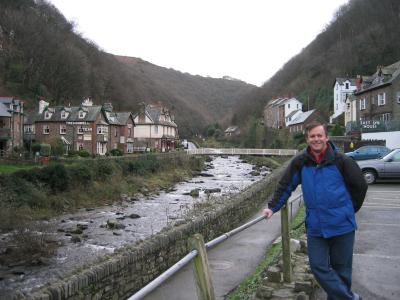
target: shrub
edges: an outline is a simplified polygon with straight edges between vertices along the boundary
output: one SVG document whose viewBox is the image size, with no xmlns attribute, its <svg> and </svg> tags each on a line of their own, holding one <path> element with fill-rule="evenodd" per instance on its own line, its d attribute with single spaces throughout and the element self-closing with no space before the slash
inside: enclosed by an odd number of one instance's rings
<svg viewBox="0 0 400 300">
<path fill-rule="evenodd" d="M 112 156 L 121 156 L 123 155 L 123 151 L 117 148 L 115 149 L 110 150 L 109 154 Z"/>
<path fill-rule="evenodd" d="M 61 191 L 65 191 L 68 187 L 69 179 L 67 171 L 64 165 L 60 164 L 56 163 L 58 164 L 53 164 L 44 168 L 43 167 L 40 171 L 40 179 L 54 192 Z"/>
<path fill-rule="evenodd" d="M 78 155 L 81 157 L 86 157 L 84 158 L 89 157 L 90 157 L 90 153 L 85 149 L 82 149 L 78 151 Z"/>
<path fill-rule="evenodd" d="M 109 177 L 114 173 L 113 162 L 114 161 L 106 160 L 97 160 L 95 163 L 94 169 L 94 173 L 96 177 L 96 179 L 105 179 Z"/>
<path fill-rule="evenodd" d="M 93 177 L 92 173 L 90 169 L 87 165 L 83 164 L 76 164 L 78 165 L 71 166 L 67 169 L 69 174 L 69 179 L 70 177 L 71 181 L 75 182 L 80 185 L 86 185 L 90 183 Z"/>
<path fill-rule="evenodd" d="M 51 152 L 51 146 L 48 144 L 41 144 L 40 147 L 40 155 L 43 156 L 50 156 Z"/>
</svg>

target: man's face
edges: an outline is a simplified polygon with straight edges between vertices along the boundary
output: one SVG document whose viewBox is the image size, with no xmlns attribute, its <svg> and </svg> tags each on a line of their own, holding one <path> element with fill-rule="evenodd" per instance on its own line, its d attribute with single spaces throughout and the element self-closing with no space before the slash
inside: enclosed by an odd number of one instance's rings
<svg viewBox="0 0 400 300">
<path fill-rule="evenodd" d="M 328 141 L 329 140 L 324 130 L 324 128 L 322 125 L 314 128 L 308 132 L 307 141 L 307 143 L 310 147 L 312 151 L 316 153 L 320 153 L 325 148 Z"/>
</svg>

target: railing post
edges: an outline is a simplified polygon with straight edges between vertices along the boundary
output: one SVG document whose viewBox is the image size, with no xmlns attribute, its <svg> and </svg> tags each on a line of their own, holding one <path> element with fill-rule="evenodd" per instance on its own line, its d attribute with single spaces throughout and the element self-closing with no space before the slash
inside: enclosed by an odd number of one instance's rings
<svg viewBox="0 0 400 300">
<path fill-rule="evenodd" d="M 282 248 L 283 270 L 283 277 L 284 281 L 288 283 L 292 282 L 292 270 L 291 261 L 290 238 L 290 230 L 289 209 L 289 205 L 286 204 L 281 210 L 281 220 L 282 242 Z"/>
<path fill-rule="evenodd" d="M 198 297 L 199 300 L 215 300 L 214 288 L 213 288 L 210 269 L 209 270 L 208 260 L 203 237 L 199 234 L 195 234 L 190 240 L 190 244 L 192 248 L 198 251 L 198 254 L 194 260 L 194 268 L 196 280 Z"/>
</svg>

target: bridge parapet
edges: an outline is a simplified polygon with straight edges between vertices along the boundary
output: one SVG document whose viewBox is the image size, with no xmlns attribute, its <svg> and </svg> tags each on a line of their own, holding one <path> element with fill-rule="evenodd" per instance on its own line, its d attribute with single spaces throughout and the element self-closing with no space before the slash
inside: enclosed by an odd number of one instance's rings
<svg viewBox="0 0 400 300">
<path fill-rule="evenodd" d="M 191 155 L 263 155 L 284 156 L 293 156 L 297 154 L 299 150 L 293 149 L 253 149 L 231 148 L 200 148 L 196 149 L 187 149 L 187 153 Z"/>
</svg>

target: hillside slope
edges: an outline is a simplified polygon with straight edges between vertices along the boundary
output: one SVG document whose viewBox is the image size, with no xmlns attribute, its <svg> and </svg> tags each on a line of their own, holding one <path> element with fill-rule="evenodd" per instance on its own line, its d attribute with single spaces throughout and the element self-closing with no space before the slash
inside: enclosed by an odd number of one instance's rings
<svg viewBox="0 0 400 300">
<path fill-rule="evenodd" d="M 115 56 L 104 52 L 95 44 L 84 39 L 74 31 L 74 26 L 52 5 L 43 0 L 2 0 L 0 4 L 0 95 L 21 97 L 27 101 L 28 108 L 33 108 L 40 97 L 44 97 L 53 104 L 78 104 L 83 98 L 91 97 L 95 103 L 111 102 L 116 110 L 135 110 L 138 103 L 144 101 L 149 103 L 160 102 L 169 107 L 175 115 L 182 137 L 200 132 L 207 124 L 217 122 L 229 122 L 234 107 L 240 99 L 257 87 L 238 81 L 200 77 L 157 66 L 139 59 Z"/>
<path fill-rule="evenodd" d="M 350 0 L 348 4 L 341 7 L 329 25 L 305 48 L 297 55 L 291 59 L 269 80 L 259 89 L 246 96 L 246 101 L 242 101 L 236 109 L 246 115 L 260 115 L 263 107 L 271 98 L 288 95 L 293 95 L 301 99 L 306 105 L 309 100 L 309 108 L 317 108 L 327 113 L 332 110 L 333 96 L 333 84 L 336 77 L 341 77 L 361 75 L 369 75 L 375 72 L 378 65 L 388 65 L 400 60 L 400 0 Z"/>
</svg>

